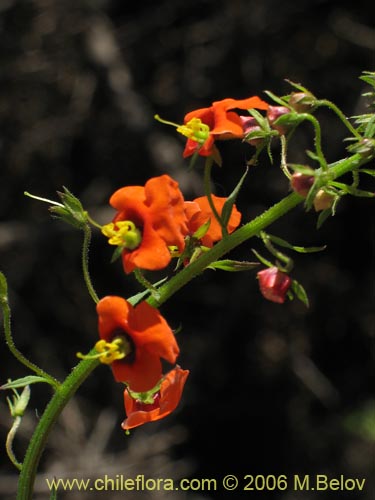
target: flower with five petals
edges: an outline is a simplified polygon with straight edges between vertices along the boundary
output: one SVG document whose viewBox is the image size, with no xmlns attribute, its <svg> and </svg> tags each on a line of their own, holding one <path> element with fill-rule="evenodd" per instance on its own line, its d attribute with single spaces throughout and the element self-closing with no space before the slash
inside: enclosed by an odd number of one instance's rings
<svg viewBox="0 0 375 500">
<path fill-rule="evenodd" d="M 197 109 L 186 114 L 184 118 L 184 125 L 176 129 L 188 138 L 183 154 L 185 158 L 190 156 L 197 152 L 200 156 L 213 156 L 218 155 L 214 144 L 216 140 L 229 139 L 242 139 L 244 136 L 244 130 L 241 118 L 234 110 L 236 109 L 245 110 L 254 109 L 267 110 L 270 105 L 256 96 L 250 98 L 238 100 L 231 98 L 227 98 L 220 101 L 213 102 L 210 107 Z"/>
<path fill-rule="evenodd" d="M 110 197 L 110 204 L 118 211 L 112 222 L 102 227 L 102 233 L 109 238 L 109 243 L 117 246 L 121 254 L 124 269 L 126 273 L 130 273 L 136 268 L 151 270 L 157 270 L 165 268 L 170 262 L 171 258 L 170 252 L 168 247 L 172 245 L 182 251 L 184 247 L 184 238 L 187 233 L 187 222 L 184 207 L 184 199 L 177 182 L 167 175 L 162 175 L 148 180 L 144 186 L 131 186 L 120 188 Z"/>
<path fill-rule="evenodd" d="M 131 391 L 142 392 L 149 391 L 157 384 L 162 375 L 162 369 L 161 358 L 174 365 L 179 354 L 179 349 L 174 334 L 166 321 L 157 309 L 152 307 L 144 301 L 134 307 L 126 300 L 117 296 L 106 296 L 99 301 L 97 305 L 99 335 L 101 339 L 95 347 L 103 353 L 99 361 L 110 364 L 116 381 L 125 383 Z"/>
</svg>

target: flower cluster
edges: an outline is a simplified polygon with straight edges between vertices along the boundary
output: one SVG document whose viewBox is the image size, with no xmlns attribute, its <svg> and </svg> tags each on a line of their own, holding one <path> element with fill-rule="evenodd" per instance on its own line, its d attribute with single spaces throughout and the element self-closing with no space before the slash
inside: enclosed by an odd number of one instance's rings
<svg viewBox="0 0 375 500">
<path fill-rule="evenodd" d="M 350 187 L 333 181 L 327 173 L 328 166 L 321 148 L 319 124 L 310 113 L 323 103 L 302 87 L 294 85 L 299 90 L 284 98 L 278 98 L 267 92 L 277 105 L 272 105 L 255 96 L 240 100 L 229 98 L 213 102 L 211 106 L 194 110 L 186 114 L 180 125 L 157 118 L 161 122 L 174 126 L 187 139 L 182 156 L 195 161 L 201 156 L 205 160 L 204 195 L 186 201 L 178 183 L 167 174 L 149 179 L 144 186 L 128 186 L 119 188 L 110 198 L 109 203 L 116 212 L 112 220 L 100 228 L 108 243 L 115 247 L 113 259 L 121 257 L 124 272 L 135 276 L 147 290 L 133 303 L 119 296 L 107 296 L 97 301 L 100 340 L 95 344 L 95 353 L 85 356 L 98 358 L 102 363 L 110 365 L 116 381 L 125 384 L 124 400 L 127 417 L 122 426 L 126 430 L 165 417 L 177 407 L 189 372 L 176 364 L 180 353 L 175 334 L 157 308 L 159 304 L 159 289 L 145 278 L 144 272 L 163 270 L 176 258 L 177 263 L 172 272 L 177 273 L 182 266 L 189 269 L 217 244 L 239 228 L 242 216 L 235 203 L 247 171 L 228 197 L 219 197 L 211 192 L 211 168 L 214 163 L 221 165 L 221 158 L 217 143 L 221 140 L 236 139 L 255 147 L 257 152 L 248 165 L 254 164 L 258 154 L 275 137 L 279 139 L 281 147 L 281 168 L 289 181 L 289 187 L 300 197 L 306 199 L 305 206 L 322 212 L 318 223 L 331 214 L 340 196 L 349 193 L 364 195 L 356 186 Z M 295 296 L 308 306 L 307 296 L 302 286 L 289 276 L 293 266 L 293 260 L 275 246 L 281 246 L 300 252 L 320 251 L 323 247 L 299 247 L 259 230 L 256 234 L 275 259 L 271 262 L 253 251 L 266 268 L 256 273 L 260 292 L 265 299 L 280 305 Z M 310 121 L 315 128 L 315 158 L 319 165 L 316 169 L 303 165 L 294 166 L 295 172 L 291 175 L 286 159 L 287 136 L 304 120 Z M 233 271 L 252 269 L 255 263 L 226 260 L 207 263 L 206 268 Z M 70 202 L 67 215 L 61 206 L 55 207 L 55 212 L 75 220 L 74 214 L 80 204 Z M 77 222 L 85 224 L 86 216 L 84 212 Z M 170 366 L 169 372 L 162 372 L 167 362 Z"/>
<path fill-rule="evenodd" d="M 154 271 L 166 268 L 174 257 L 183 257 L 184 265 L 188 265 L 193 258 L 197 258 L 197 250 L 202 251 L 210 248 L 223 237 L 223 224 L 228 235 L 240 225 L 241 214 L 233 203 L 230 207 L 230 213 L 226 222 L 219 220 L 228 198 L 212 195 L 199 197 L 191 201 L 185 201 L 177 182 L 166 174 L 149 179 L 144 186 L 131 186 L 120 188 L 110 197 L 110 204 L 117 211 L 112 221 L 101 228 L 102 233 L 108 238 L 108 243 L 116 247 L 115 254 L 121 255 L 124 272 L 128 274 L 140 270 Z M 189 372 L 176 365 L 179 349 L 174 333 L 158 309 L 143 301 L 134 306 L 125 299 L 117 296 L 106 296 L 97 302 L 98 326 L 100 339 L 95 346 L 96 354 L 79 357 L 97 357 L 102 363 L 110 365 L 116 381 L 125 384 L 124 399 L 127 418 L 122 425 L 125 430 L 165 417 L 177 407 Z M 164 375 L 161 360 L 175 366 Z"/>
</svg>

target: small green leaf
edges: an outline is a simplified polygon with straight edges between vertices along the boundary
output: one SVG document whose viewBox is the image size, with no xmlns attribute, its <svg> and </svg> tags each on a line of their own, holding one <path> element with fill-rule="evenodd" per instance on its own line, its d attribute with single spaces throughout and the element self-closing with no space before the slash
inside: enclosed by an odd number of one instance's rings
<svg viewBox="0 0 375 500">
<path fill-rule="evenodd" d="M 222 259 L 224 260 L 217 261 L 210 264 L 207 268 L 216 270 L 217 269 L 231 272 L 235 272 L 252 270 L 260 265 L 258 262 L 238 261 L 227 259 Z"/>
<path fill-rule="evenodd" d="M 44 378 L 43 377 L 30 375 L 19 379 L 14 380 L 0 386 L 0 390 L 4 390 L 20 388 L 35 383 L 49 383 L 49 381 Z"/>
<path fill-rule="evenodd" d="M 252 249 L 252 251 L 261 263 L 268 267 L 273 267 L 274 265 L 269 261 L 260 255 L 256 250 Z"/>
<path fill-rule="evenodd" d="M 287 241 L 275 236 L 268 234 L 268 236 L 272 242 L 280 246 L 291 249 L 299 253 L 310 253 L 322 251 L 326 249 L 326 245 L 318 247 L 305 247 L 293 245 L 287 242 Z"/>
<path fill-rule="evenodd" d="M 309 307 L 309 300 L 306 292 L 304 288 L 298 281 L 294 280 L 292 281 L 292 285 L 291 287 L 295 295 L 299 300 L 303 302 L 306 307 Z"/>
<path fill-rule="evenodd" d="M 286 99 L 283 99 L 277 96 L 270 91 L 265 91 L 266 94 L 273 100 L 278 104 L 282 106 L 288 106 L 288 103 Z"/>
<path fill-rule="evenodd" d="M 319 229 L 321 227 L 328 217 L 333 216 L 332 207 L 330 208 L 328 208 L 320 212 L 317 222 L 317 229 Z"/>
<path fill-rule="evenodd" d="M 375 177 L 375 169 L 360 169 L 360 173 L 364 173 L 371 176 Z"/>
<path fill-rule="evenodd" d="M 127 300 L 130 304 L 134 306 L 146 297 L 151 293 L 149 289 L 147 289 L 134 295 L 128 298 L 127 299 Z M 157 287 L 166 281 L 167 281 L 168 277 L 166 277 L 151 285 L 154 287 Z"/>
<path fill-rule="evenodd" d="M 362 197 L 374 197 L 375 193 L 373 192 L 366 191 L 356 188 L 353 187 L 346 184 L 334 181 L 333 180 L 330 184 L 335 187 L 341 190 L 343 194 L 349 194 L 353 196 Z"/>
</svg>

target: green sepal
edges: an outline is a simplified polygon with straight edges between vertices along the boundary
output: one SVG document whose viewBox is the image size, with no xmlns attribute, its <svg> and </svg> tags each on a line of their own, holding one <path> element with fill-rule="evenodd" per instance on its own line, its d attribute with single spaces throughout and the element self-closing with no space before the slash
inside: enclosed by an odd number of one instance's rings
<svg viewBox="0 0 375 500">
<path fill-rule="evenodd" d="M 249 168 L 247 166 L 245 172 L 225 202 L 221 213 L 222 225 L 226 228 L 228 224 L 233 207 L 237 198 L 239 192 L 242 186 L 248 172 Z"/>
<path fill-rule="evenodd" d="M 79 199 L 72 194 L 66 187 L 63 186 L 64 192 L 57 192 L 62 202 L 63 206 L 57 205 L 52 205 L 49 209 L 53 216 L 62 220 L 77 228 L 82 229 L 86 225 L 88 220 L 87 213 L 84 209 Z"/>
<path fill-rule="evenodd" d="M 364 157 L 373 156 L 375 151 L 375 139 L 367 137 L 366 137 L 358 141 L 353 144 L 352 144 L 346 148 L 350 153 L 355 154 L 359 154 L 363 156 Z"/>
<path fill-rule="evenodd" d="M 306 292 L 303 286 L 296 280 L 292 280 L 292 283 L 291 288 L 296 298 L 297 298 L 307 307 L 309 307 L 309 300 Z"/>
<path fill-rule="evenodd" d="M 10 398 L 6 398 L 8 403 L 11 415 L 15 418 L 18 417 L 22 417 L 28 405 L 30 397 L 30 385 L 25 385 L 21 394 L 20 394 L 14 389 L 12 389 L 14 393 L 13 396 L 13 402 Z"/>
<path fill-rule="evenodd" d="M 286 248 L 291 249 L 299 253 L 310 253 L 322 251 L 326 249 L 326 245 L 318 247 L 305 247 L 293 245 L 289 243 L 285 240 L 280 238 L 279 237 L 268 234 L 269 239 L 274 243 L 278 245 Z"/>
<path fill-rule="evenodd" d="M 320 212 L 317 222 L 317 224 L 316 226 L 318 230 L 329 217 L 334 215 L 332 208 L 328 208 Z"/>
<path fill-rule="evenodd" d="M 120 245 L 116 247 L 112 255 L 111 260 L 110 262 L 113 263 L 120 257 L 125 247 L 124 247 Z"/>
<path fill-rule="evenodd" d="M 194 239 L 199 240 L 203 238 L 206 234 L 209 229 L 211 223 L 211 219 L 208 219 L 206 223 L 205 223 L 196 230 L 192 236 Z"/>
<path fill-rule="evenodd" d="M 295 127 L 301 123 L 305 120 L 305 118 L 304 114 L 300 114 L 295 112 L 296 111 L 290 111 L 290 113 L 287 113 L 277 118 L 273 124 L 273 126 L 278 126 Z"/>
<path fill-rule="evenodd" d="M 143 403 L 146 404 L 153 404 L 154 402 L 154 397 L 153 399 L 154 394 L 160 390 L 160 387 L 163 379 L 161 379 L 153 388 L 148 391 L 144 392 L 137 392 L 131 391 L 128 387 L 128 392 L 132 399 L 138 400 Z"/>
<path fill-rule="evenodd" d="M 285 79 L 285 80 L 287 83 L 301 92 L 312 95 L 310 91 L 306 88 L 300 84 L 292 81 L 288 79 Z"/>
<path fill-rule="evenodd" d="M 298 164 L 289 164 L 288 162 L 288 167 L 294 171 L 305 175 L 311 176 L 315 176 L 316 172 L 314 169 L 306 165 Z"/>
<path fill-rule="evenodd" d="M 259 262 L 242 261 L 238 261 L 227 259 L 222 259 L 224 260 L 217 261 L 210 264 L 207 268 L 216 270 L 217 269 L 225 271 L 234 272 L 245 271 L 252 270 L 258 266 L 259 266 Z"/>
<path fill-rule="evenodd" d="M 269 97 L 278 104 L 285 107 L 289 107 L 287 97 L 283 98 L 277 96 L 273 93 L 270 91 L 265 91 L 265 92 L 268 96 Z"/>
</svg>

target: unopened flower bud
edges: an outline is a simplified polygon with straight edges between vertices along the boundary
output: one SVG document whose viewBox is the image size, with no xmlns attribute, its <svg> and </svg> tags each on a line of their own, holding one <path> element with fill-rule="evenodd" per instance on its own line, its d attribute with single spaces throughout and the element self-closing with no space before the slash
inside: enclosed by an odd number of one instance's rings
<svg viewBox="0 0 375 500">
<path fill-rule="evenodd" d="M 254 117 L 240 116 L 239 117 L 241 120 L 243 128 L 244 137 L 247 142 L 251 145 L 256 146 L 254 147 L 261 145 L 264 141 L 264 134 L 256 119 Z M 254 136 L 248 139 L 247 137 L 250 133 Z M 259 137 L 256 136 L 259 131 Z"/>
<path fill-rule="evenodd" d="M 327 209 L 329 209 L 333 204 L 334 200 L 334 196 L 328 193 L 327 193 L 322 189 L 320 189 L 317 193 L 314 199 L 313 203 L 315 211 L 321 211 Z"/>
<path fill-rule="evenodd" d="M 314 107 L 316 102 L 316 98 L 310 93 L 306 92 L 295 92 L 290 95 L 289 102 L 293 109 L 299 113 L 303 113 L 312 111 Z"/>
<path fill-rule="evenodd" d="M 284 303 L 287 293 L 292 283 L 292 279 L 285 273 L 281 271 L 276 267 L 272 267 L 263 270 L 257 273 L 257 277 L 259 281 L 259 285 L 261 293 L 266 299 L 276 303 Z"/>
<path fill-rule="evenodd" d="M 289 108 L 282 106 L 269 106 L 268 110 L 267 111 L 267 116 L 269 123 L 271 127 L 272 128 L 278 131 L 280 135 L 284 135 L 288 132 L 288 127 L 279 125 L 275 125 L 275 123 L 280 117 L 290 113 L 291 112 Z"/>
<path fill-rule="evenodd" d="M 295 192 L 301 196 L 305 197 L 308 195 L 309 191 L 315 180 L 313 175 L 309 175 L 297 172 L 292 175 L 290 181 L 291 187 Z"/>
</svg>

